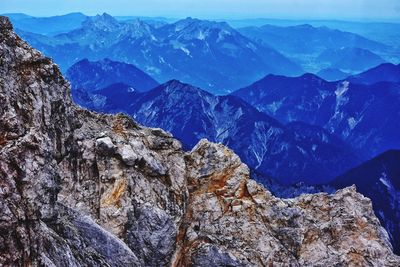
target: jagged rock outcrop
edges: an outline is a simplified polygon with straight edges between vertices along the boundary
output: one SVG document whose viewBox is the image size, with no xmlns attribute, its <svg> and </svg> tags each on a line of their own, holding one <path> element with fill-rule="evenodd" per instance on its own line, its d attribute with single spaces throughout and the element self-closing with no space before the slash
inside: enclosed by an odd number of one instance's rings
<svg viewBox="0 0 400 267">
<path fill-rule="evenodd" d="M 6 18 L 1 18 L 1 69 L 1 98 L 0 127 L 1 131 L 0 170 L 2 184 L 0 200 L 2 213 L 1 233 L 2 243 L 0 265 L 46 264 L 52 262 L 56 265 L 122 265 L 126 264 L 147 265 L 146 259 L 168 262 L 174 250 L 176 228 L 183 213 L 186 196 L 185 164 L 180 143 L 161 130 L 141 127 L 125 116 L 98 115 L 76 107 L 71 103 L 69 86 L 53 63 L 38 52 L 32 49 L 12 32 L 12 27 Z M 148 237 L 137 230 L 139 222 L 128 219 L 137 217 L 149 220 L 150 215 L 158 217 L 164 224 L 158 225 L 160 233 L 150 228 Z M 162 230 L 164 225 L 171 225 L 168 232 L 171 236 L 166 236 Z M 164 242 L 167 247 L 163 250 L 159 249 L 158 242 Z M 137 235 L 145 240 L 137 247 Z"/>
<path fill-rule="evenodd" d="M 0 266 L 218 266 L 309 265 L 350 265 L 399 266 L 400 259 L 393 254 L 386 234 L 373 213 L 370 201 L 351 188 L 344 189 L 333 195 L 319 194 L 284 200 L 275 197 L 249 177 L 249 170 L 232 151 L 222 146 L 203 140 L 190 152 L 186 153 L 181 149 L 181 144 L 170 135 L 159 129 L 144 128 L 124 115 L 101 115 L 84 110 L 72 105 L 69 86 L 51 60 L 31 48 L 14 33 L 8 19 L 0 16 Z"/>
<path fill-rule="evenodd" d="M 234 266 L 267 266 L 279 264 L 286 266 L 328 266 L 337 264 L 345 266 L 353 265 L 360 266 L 374 265 L 381 266 L 390 265 L 388 254 L 381 254 L 387 236 L 373 227 L 379 223 L 373 215 L 370 200 L 357 193 L 353 186 L 339 191 L 333 195 L 322 194 L 304 195 L 298 198 L 285 200 L 277 198 L 254 181 L 249 178 L 249 170 L 232 151 L 220 145 L 212 144 L 203 140 L 193 150 L 187 160 L 189 172 L 188 177 L 189 199 L 187 212 L 180 231 L 184 233 L 183 239 L 178 235 L 179 253 L 176 261 L 178 266 L 186 266 L 195 263 L 205 263 L 212 257 L 218 262 L 229 255 L 229 261 L 235 262 Z"/>
</svg>

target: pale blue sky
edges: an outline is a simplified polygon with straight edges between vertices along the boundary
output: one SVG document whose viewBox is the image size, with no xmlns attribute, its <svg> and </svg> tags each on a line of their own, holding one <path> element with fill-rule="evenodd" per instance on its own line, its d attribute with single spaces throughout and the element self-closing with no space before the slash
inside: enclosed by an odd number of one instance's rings
<svg viewBox="0 0 400 267">
<path fill-rule="evenodd" d="M 347 19 L 358 20 L 362 19 L 377 20 L 400 20 L 400 0 L 0 0 L 0 13 L 20 12 L 40 16 L 58 15 L 73 12 L 82 12 L 89 15 L 106 12 L 115 15 L 153 16 L 180 17 L 185 17 L 189 16 L 201 18 L 258 18 L 262 17 L 290 19 L 300 18 L 313 19 Z"/>
</svg>

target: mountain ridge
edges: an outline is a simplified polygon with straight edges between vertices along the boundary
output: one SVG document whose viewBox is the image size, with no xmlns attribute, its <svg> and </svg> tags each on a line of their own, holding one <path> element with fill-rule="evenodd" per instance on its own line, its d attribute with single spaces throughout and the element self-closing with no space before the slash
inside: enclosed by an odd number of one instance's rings
<svg viewBox="0 0 400 267">
<path fill-rule="evenodd" d="M 261 111 L 266 113 L 282 122 L 301 121 L 324 128 L 330 132 L 335 134 L 353 146 L 353 149 L 359 151 L 364 159 L 371 158 L 389 149 L 395 149 L 400 147 L 396 137 L 399 133 L 396 118 L 400 116 L 399 111 L 400 83 L 386 82 L 375 83 L 371 85 L 364 85 L 359 82 L 351 82 L 351 78 L 335 82 L 328 82 L 314 75 L 304 75 L 299 77 L 267 76 L 247 87 L 240 89 L 232 94 L 243 99 Z M 383 80 L 385 76 L 377 76 Z M 365 149 L 367 143 L 369 148 Z"/>
<path fill-rule="evenodd" d="M 100 90 L 95 92 L 78 102 L 84 106 L 102 112 L 123 112 L 129 114 L 144 125 L 162 128 L 171 132 L 190 150 L 202 137 L 213 141 L 222 143 L 230 147 L 252 168 L 270 177 L 275 177 L 278 181 L 288 184 L 303 181 L 313 184 L 322 176 L 326 179 L 333 178 L 336 170 L 337 174 L 357 164 L 358 158 L 351 151 L 346 149 L 347 145 L 334 138 L 327 132 L 322 131 L 317 127 L 311 127 L 300 124 L 296 127 L 287 127 L 265 114 L 260 112 L 239 98 L 228 96 L 215 96 L 196 87 L 181 82 L 177 80 L 172 80 L 145 93 L 129 92 L 127 88 L 117 86 L 115 89 L 120 91 L 111 93 Z M 303 130 L 314 136 L 312 139 L 303 135 Z M 297 173 L 298 177 L 293 177 L 292 173 Z M 292 164 L 285 163 L 293 160 Z"/>
<path fill-rule="evenodd" d="M 396 65 L 391 63 L 385 63 L 380 65 L 359 74 L 348 77 L 348 78 L 351 82 L 364 84 L 371 85 L 375 83 L 382 82 L 394 82 L 399 83 L 400 81 L 400 65 Z"/>
</svg>

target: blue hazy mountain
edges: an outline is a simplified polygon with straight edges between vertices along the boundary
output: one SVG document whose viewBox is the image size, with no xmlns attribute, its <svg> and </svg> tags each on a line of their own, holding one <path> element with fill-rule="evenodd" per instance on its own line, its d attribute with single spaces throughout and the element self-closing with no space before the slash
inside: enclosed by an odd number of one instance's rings
<svg viewBox="0 0 400 267">
<path fill-rule="evenodd" d="M 81 13 L 72 13 L 64 15 L 59 16 L 43 17 L 32 17 L 24 14 L 18 13 L 12 14 L 6 14 L 12 22 L 15 28 L 23 31 L 46 35 L 52 35 L 60 33 L 67 32 L 80 27 L 82 22 L 86 20 L 87 16 Z"/>
<path fill-rule="evenodd" d="M 368 50 L 359 48 L 353 48 L 346 47 L 338 49 L 328 49 L 321 53 L 316 59 L 323 65 L 332 68 L 349 71 L 364 71 L 373 67 L 375 67 L 386 62 L 380 56 Z"/>
<path fill-rule="evenodd" d="M 138 30 L 139 33 L 145 32 L 145 28 L 141 32 L 139 28 L 129 27 L 128 24 L 123 24 L 118 21 L 113 17 L 105 13 L 102 15 L 97 15 L 93 17 L 89 17 L 84 21 L 82 23 L 81 27 L 65 33 L 55 36 L 56 39 L 61 41 L 64 43 L 77 43 L 83 46 L 89 46 L 90 49 L 96 51 L 101 51 L 101 49 L 107 48 L 113 44 L 119 41 L 121 35 L 130 34 L 130 31 Z M 138 35 L 135 33 L 136 37 Z"/>
<path fill-rule="evenodd" d="M 357 64 L 358 61 L 350 60 L 350 62 L 342 61 L 347 64 L 351 63 L 351 69 L 346 66 L 336 65 L 335 58 L 331 59 L 327 62 L 321 62 L 318 56 L 326 51 L 339 50 L 343 48 L 347 51 L 355 48 L 359 48 L 381 54 L 386 55 L 389 49 L 387 45 L 374 41 L 368 39 L 356 34 L 323 27 L 314 27 L 308 24 L 294 26 L 282 27 L 267 25 L 259 27 L 248 27 L 239 29 L 240 33 L 258 42 L 274 48 L 299 64 L 307 71 L 316 73 L 322 69 L 328 68 L 347 69 L 354 71 L 364 70 L 370 67 L 375 66 L 385 61 L 376 62 L 375 58 L 371 58 L 372 62 L 360 64 L 361 68 Z M 365 56 L 364 61 L 369 60 Z"/>
<path fill-rule="evenodd" d="M 307 74 L 300 77 L 286 77 L 269 75 L 249 86 L 239 90 L 234 94 L 260 110 L 282 122 L 300 121 L 319 126 L 338 136 L 344 140 L 356 150 L 360 151 L 364 157 L 369 158 L 390 149 L 400 148 L 400 102 L 400 83 L 383 82 L 370 85 L 364 85 L 346 81 L 334 82 L 328 82 L 314 75 Z"/>
<path fill-rule="evenodd" d="M 344 21 L 335 20 L 331 21 L 322 21 L 314 21 L 308 22 L 314 26 L 326 26 L 331 28 L 354 33 L 375 41 L 394 47 L 399 47 L 400 41 L 400 22 L 372 22 L 370 21 L 366 22 Z"/>
<path fill-rule="evenodd" d="M 232 94 L 238 96 L 261 111 L 272 116 L 285 123 L 293 121 L 305 121 L 314 125 L 320 125 L 329 120 L 331 116 L 330 112 L 317 113 L 316 111 L 323 110 L 330 110 L 335 103 L 335 97 L 334 93 L 337 87 L 336 83 L 331 83 L 324 80 L 313 74 L 306 74 L 299 77 L 292 78 L 283 76 L 269 75 L 247 87 L 240 89 Z"/>
<path fill-rule="evenodd" d="M 0 15 L 5 16 L 7 16 L 12 22 L 13 24 L 16 21 L 24 19 L 32 18 L 32 16 L 22 13 L 5 13 Z"/>
<path fill-rule="evenodd" d="M 371 199 L 375 213 L 387 231 L 394 247 L 394 252 L 400 254 L 400 150 L 392 150 L 384 153 L 372 159 L 336 178 L 330 185 L 337 189 L 346 187 L 355 184 L 358 192 Z"/>
<path fill-rule="evenodd" d="M 88 91 L 88 92 L 102 89 L 116 83 L 121 83 L 133 87 L 139 91 L 147 91 L 157 86 L 159 84 L 150 76 L 135 66 L 133 65 L 114 61 L 107 59 L 95 62 L 84 59 L 75 64 L 67 70 L 66 77 L 71 83 L 73 89 L 79 89 L 83 91 Z"/>
<path fill-rule="evenodd" d="M 391 46 L 395 47 L 399 45 L 400 41 L 400 23 L 392 22 L 351 21 L 331 20 L 306 20 L 308 19 L 298 20 L 272 19 L 263 19 L 258 19 L 228 20 L 227 22 L 235 28 L 254 27 L 261 27 L 267 24 L 280 27 L 290 27 L 307 24 L 311 25 L 314 27 L 324 27 L 357 34 L 371 40 Z"/>
<path fill-rule="evenodd" d="M 215 93 L 228 92 L 240 86 L 244 86 L 268 73 L 284 74 L 290 76 L 302 73 L 301 68 L 274 49 L 259 44 L 243 36 L 225 23 L 200 20 L 189 18 L 156 28 L 148 23 L 138 20 L 121 22 L 109 15 L 104 14 L 93 17 L 89 17 L 83 22 L 81 27 L 72 31 L 47 38 L 20 33 L 29 42 L 46 54 L 54 58 L 56 63 L 64 70 L 81 59 L 98 60 L 105 58 L 134 64 L 161 82 L 176 78 L 202 87 Z"/>
<path fill-rule="evenodd" d="M 366 71 L 357 75 L 352 76 L 348 78 L 348 80 L 354 83 L 367 84 L 371 85 L 372 84 L 380 82 L 392 82 L 399 83 L 400 81 L 400 65 L 395 65 L 390 63 L 386 63 L 373 68 Z"/>
<path fill-rule="evenodd" d="M 321 52 L 327 49 L 335 49 L 343 47 L 358 47 L 374 51 L 387 49 L 386 45 L 370 40 L 359 35 L 348 32 L 344 32 L 326 27 L 314 27 L 308 24 L 300 25 L 285 27 L 281 27 L 269 25 L 265 25 L 261 27 L 248 27 L 238 29 L 240 33 L 253 39 L 260 40 L 282 52 L 289 53 L 309 54 Z"/>
<path fill-rule="evenodd" d="M 81 88 L 81 89 L 75 87 L 72 91 L 72 95 L 74 102 L 85 108 L 102 112 L 115 113 L 122 112 L 126 112 L 126 108 L 131 104 L 133 99 L 139 95 L 139 91 L 132 86 L 122 83 L 116 83 L 108 86 L 99 90 L 91 92 Z"/>
<path fill-rule="evenodd" d="M 337 81 L 342 80 L 350 76 L 351 75 L 338 69 L 332 68 L 327 68 L 319 71 L 316 75 L 327 81 Z"/>
<path fill-rule="evenodd" d="M 76 92 L 77 100 L 80 104 L 95 110 L 105 112 L 124 112 L 129 114 L 142 124 L 153 127 L 159 127 L 171 132 L 174 136 L 181 140 L 188 150 L 194 146 L 200 139 L 205 138 L 215 142 L 221 142 L 231 148 L 254 170 L 266 176 L 275 178 L 284 184 L 296 183 L 300 181 L 312 184 L 327 181 L 347 169 L 356 165 L 359 160 L 344 143 L 321 128 L 300 123 L 285 126 L 239 99 L 232 96 L 216 96 L 193 86 L 173 80 L 144 93 L 137 92 L 127 85 L 119 84 L 93 92 Z"/>
</svg>

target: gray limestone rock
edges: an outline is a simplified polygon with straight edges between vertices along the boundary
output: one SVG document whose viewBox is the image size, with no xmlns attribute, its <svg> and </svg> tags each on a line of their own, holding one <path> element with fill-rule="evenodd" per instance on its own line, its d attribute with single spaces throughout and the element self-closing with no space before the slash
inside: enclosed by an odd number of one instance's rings
<svg viewBox="0 0 400 267">
<path fill-rule="evenodd" d="M 113 155 L 116 151 L 116 147 L 112 141 L 110 137 L 106 136 L 106 137 L 99 138 L 96 140 L 96 144 L 100 152 L 104 153 L 106 155 Z"/>
<path fill-rule="evenodd" d="M 126 242 L 130 248 L 141 248 L 138 255 L 142 266 L 168 266 L 169 261 L 175 249 L 175 245 L 177 230 L 176 225 L 172 217 L 167 214 L 164 210 L 156 208 L 150 205 L 146 204 L 141 206 L 137 205 L 132 213 L 128 214 L 128 222 L 126 226 Z"/>
</svg>

